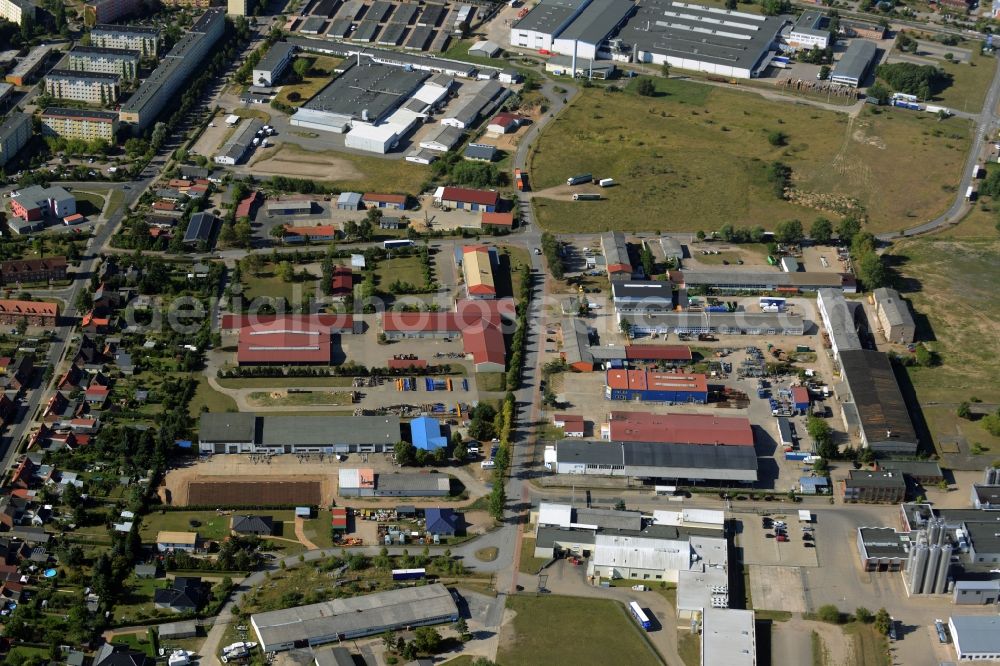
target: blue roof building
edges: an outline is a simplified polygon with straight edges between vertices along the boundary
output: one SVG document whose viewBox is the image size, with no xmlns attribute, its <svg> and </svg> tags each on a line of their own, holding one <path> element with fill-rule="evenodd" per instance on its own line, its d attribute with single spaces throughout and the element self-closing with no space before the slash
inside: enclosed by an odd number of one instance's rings
<svg viewBox="0 0 1000 666">
<path fill-rule="evenodd" d="M 415 447 L 427 451 L 432 451 L 443 447 L 447 445 L 447 438 L 442 435 L 439 420 L 429 417 L 423 416 L 412 420 L 410 424 L 412 442 Z"/>
<path fill-rule="evenodd" d="M 454 536 L 458 529 L 460 516 L 451 509 L 447 508 L 425 508 L 426 531 L 431 534 Z"/>
</svg>

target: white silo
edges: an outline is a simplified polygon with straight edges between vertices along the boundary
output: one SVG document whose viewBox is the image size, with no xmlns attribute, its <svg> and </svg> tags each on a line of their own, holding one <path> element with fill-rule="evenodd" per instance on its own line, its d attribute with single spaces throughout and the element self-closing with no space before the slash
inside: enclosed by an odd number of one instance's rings
<svg viewBox="0 0 1000 666">
<path fill-rule="evenodd" d="M 952 549 L 950 545 L 946 545 L 941 548 L 941 558 L 937 569 L 933 593 L 937 594 L 941 594 L 945 593 L 948 580 L 948 574 L 950 566 L 950 562 Z"/>
</svg>

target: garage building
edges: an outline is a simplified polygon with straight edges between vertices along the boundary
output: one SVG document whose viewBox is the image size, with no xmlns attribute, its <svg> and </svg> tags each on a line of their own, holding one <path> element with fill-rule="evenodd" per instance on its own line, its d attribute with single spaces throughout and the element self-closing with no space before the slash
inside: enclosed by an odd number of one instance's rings
<svg viewBox="0 0 1000 666">
<path fill-rule="evenodd" d="M 620 315 L 618 320 L 630 322 L 633 337 L 668 333 L 744 335 L 804 335 L 804 322 L 801 316 L 781 313 L 715 312 L 689 312 L 630 314 Z"/>
<path fill-rule="evenodd" d="M 875 43 L 867 40 L 855 39 L 851 43 L 846 52 L 836 64 L 830 77 L 831 82 L 857 88 L 863 82 L 876 55 L 877 49 Z"/>
<path fill-rule="evenodd" d="M 702 374 L 687 374 L 660 372 L 647 369 L 609 369 L 606 374 L 606 387 L 605 398 L 612 400 L 636 400 L 662 402 L 684 402 L 707 403 L 708 399 L 707 377 Z"/>
<path fill-rule="evenodd" d="M 202 413 L 199 424 L 199 449 L 202 453 L 330 453 L 379 452 L 392 451 L 396 443 L 401 440 L 400 418 L 393 416 L 315 416 L 297 417 L 273 415 L 261 416 L 251 413 Z"/>
</svg>

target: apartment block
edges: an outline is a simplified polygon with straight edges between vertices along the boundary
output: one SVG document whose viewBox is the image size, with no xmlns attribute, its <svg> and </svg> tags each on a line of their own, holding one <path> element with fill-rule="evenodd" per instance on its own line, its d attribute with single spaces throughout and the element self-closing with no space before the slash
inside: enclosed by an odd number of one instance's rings
<svg viewBox="0 0 1000 666">
<path fill-rule="evenodd" d="M 42 44 L 31 49 L 28 54 L 18 62 L 16 66 L 6 74 L 5 80 L 9 83 L 20 86 L 26 85 L 34 81 L 36 75 L 46 62 L 52 49 L 52 45 Z"/>
<path fill-rule="evenodd" d="M 35 18 L 35 5 L 25 0 L 0 0 L 0 17 L 17 25 L 21 25 L 25 17 Z"/>
<path fill-rule="evenodd" d="M 96 47 L 137 51 L 143 57 L 155 57 L 159 51 L 160 41 L 160 33 L 157 28 L 144 26 L 124 26 L 105 24 L 99 24 L 94 26 L 90 33 L 91 45 Z"/>
<path fill-rule="evenodd" d="M 95 26 L 99 24 L 109 23 L 138 11 L 142 4 L 141 0 L 89 0 L 84 7 L 84 21 L 86 26 Z"/>
<path fill-rule="evenodd" d="M 30 139 L 32 132 L 32 120 L 29 114 L 14 112 L 4 122 L 0 123 L 0 167 L 4 166 L 7 162 L 11 160 Z"/>
<path fill-rule="evenodd" d="M 105 106 L 116 103 L 120 95 L 120 75 L 97 72 L 83 72 L 70 70 L 54 69 L 49 72 L 45 79 L 45 87 L 46 93 L 58 99 L 67 99 Z"/>
<path fill-rule="evenodd" d="M 79 71 L 116 74 L 127 80 L 135 79 L 138 72 L 140 55 L 138 51 L 125 49 L 95 47 L 75 46 L 68 54 L 69 69 Z"/>
<path fill-rule="evenodd" d="M 175 45 L 152 73 L 121 108 L 119 120 L 144 128 L 151 124 L 210 52 L 223 33 L 225 22 L 225 9 L 220 7 L 208 10 Z"/>
<path fill-rule="evenodd" d="M 44 133 L 58 136 L 69 139 L 81 139 L 87 141 L 98 139 L 114 142 L 118 131 L 118 114 L 114 112 L 85 110 L 55 107 L 49 107 L 40 115 Z"/>
</svg>

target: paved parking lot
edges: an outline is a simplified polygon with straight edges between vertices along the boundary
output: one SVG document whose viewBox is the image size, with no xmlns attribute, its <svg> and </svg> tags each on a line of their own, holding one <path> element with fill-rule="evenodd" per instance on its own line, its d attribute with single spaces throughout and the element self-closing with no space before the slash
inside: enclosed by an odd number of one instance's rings
<svg viewBox="0 0 1000 666">
<path fill-rule="evenodd" d="M 752 601 L 755 608 L 771 610 L 785 610 L 791 612 L 804 612 L 808 610 L 805 601 L 801 567 L 748 565 L 747 569 L 749 573 Z"/>
<path fill-rule="evenodd" d="M 787 528 L 788 542 L 779 542 L 773 538 L 767 538 L 764 534 L 775 534 L 774 529 L 763 529 L 760 520 L 750 515 L 741 521 L 742 528 L 737 537 L 737 545 L 743 547 L 743 560 L 745 564 L 799 567 L 815 567 L 819 565 L 817 553 L 821 545 L 818 538 L 814 542 L 817 547 L 805 547 L 804 532 L 794 513 L 790 513 L 783 519 L 788 524 Z"/>
</svg>

